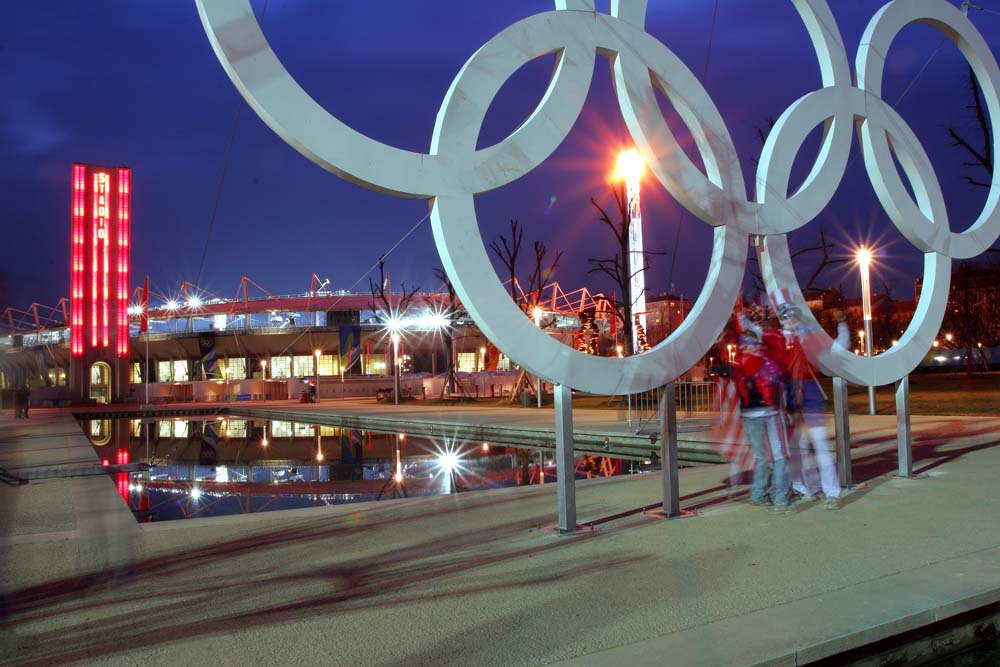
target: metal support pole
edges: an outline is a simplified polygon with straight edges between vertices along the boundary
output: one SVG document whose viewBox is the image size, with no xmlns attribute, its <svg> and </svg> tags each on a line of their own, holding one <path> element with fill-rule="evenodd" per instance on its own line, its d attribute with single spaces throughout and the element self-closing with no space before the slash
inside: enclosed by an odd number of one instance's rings
<svg viewBox="0 0 1000 667">
<path fill-rule="evenodd" d="M 572 407 L 572 389 L 562 384 L 554 384 L 554 391 L 557 482 L 558 516 L 558 529 L 560 533 L 571 533 L 576 531 L 576 503 L 575 494 Z"/>
<path fill-rule="evenodd" d="M 663 506 L 664 516 L 669 517 L 675 517 L 680 516 L 677 426 L 675 398 L 675 381 L 670 381 L 662 387 L 659 409 L 660 414 Z"/>
<path fill-rule="evenodd" d="M 149 334 L 147 329 L 145 336 L 145 366 L 143 374 L 143 378 L 145 381 L 145 406 L 149 406 L 149 376 L 150 372 L 149 353 Z"/>
<path fill-rule="evenodd" d="M 834 417 L 840 482 L 842 487 L 847 488 L 852 487 L 851 462 L 851 442 L 849 421 L 847 383 L 843 378 L 833 377 Z"/>
<path fill-rule="evenodd" d="M 912 465 L 912 439 L 909 398 L 909 376 L 907 375 L 896 382 L 896 403 L 898 450 L 898 476 L 905 478 L 912 478 L 913 474 Z"/>
<path fill-rule="evenodd" d="M 542 393 L 542 379 L 539 377 L 536 378 L 536 383 L 537 407 L 541 409 L 543 404 Z"/>
<path fill-rule="evenodd" d="M 394 395 L 394 404 L 398 405 L 400 388 L 399 373 L 400 369 L 398 361 L 398 356 L 399 342 L 400 338 L 398 333 L 392 333 L 393 351 L 393 356 L 392 361 L 393 367 L 394 387 L 393 391 Z"/>
</svg>

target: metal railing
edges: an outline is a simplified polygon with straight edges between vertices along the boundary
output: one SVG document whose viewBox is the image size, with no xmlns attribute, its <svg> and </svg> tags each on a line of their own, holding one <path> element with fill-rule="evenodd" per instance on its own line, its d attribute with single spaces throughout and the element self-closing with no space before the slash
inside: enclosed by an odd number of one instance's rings
<svg viewBox="0 0 1000 667">
<path fill-rule="evenodd" d="M 682 381 L 675 383 L 675 391 L 677 411 L 678 416 L 695 417 L 718 412 L 720 408 L 720 398 L 715 381 Z M 648 391 L 627 396 L 627 411 L 626 415 L 628 427 L 638 433 L 650 427 L 658 427 L 661 390 L 658 388 Z"/>
</svg>

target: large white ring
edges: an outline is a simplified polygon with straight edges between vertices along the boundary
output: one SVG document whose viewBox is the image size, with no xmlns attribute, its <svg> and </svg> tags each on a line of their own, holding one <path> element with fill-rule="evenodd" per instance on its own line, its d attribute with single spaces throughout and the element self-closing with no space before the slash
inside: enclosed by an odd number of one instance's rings
<svg viewBox="0 0 1000 667">
<path fill-rule="evenodd" d="M 918 201 L 924 194 L 917 191 L 918 203 L 912 202 L 892 160 L 893 149 L 902 161 L 920 144 L 901 118 L 893 124 L 875 125 L 876 132 L 868 121 L 862 125 L 862 139 L 866 167 L 880 200 L 893 221 L 907 239 L 924 252 L 934 251 L 955 259 L 972 258 L 989 248 L 1000 236 L 1000 174 L 994 175 L 984 208 L 975 222 L 965 231 L 956 233 L 950 230 L 943 200 L 939 210 L 929 210 Z M 880 102 L 885 57 L 892 42 L 901 30 L 910 23 L 919 22 L 933 26 L 954 42 L 966 58 L 978 81 L 993 124 L 992 137 L 994 146 L 1000 145 L 1000 95 L 1000 71 L 989 47 L 970 21 L 953 6 L 940 0 L 910 0 L 887 4 L 873 17 L 862 38 L 857 59 L 858 86 Z M 902 151 L 897 144 L 898 132 L 904 129 L 914 143 Z M 928 162 L 923 176 L 926 184 L 937 180 Z"/>
<path fill-rule="evenodd" d="M 287 142 L 328 170 L 370 188 L 402 196 L 433 198 L 432 225 L 440 255 L 461 299 L 486 335 L 512 358 L 541 377 L 587 391 L 618 394 L 649 389 L 684 372 L 707 352 L 729 315 L 745 268 L 747 234 L 766 234 L 762 270 L 769 290 L 788 287 L 807 314 L 791 263 L 784 234 L 812 221 L 829 203 L 846 169 L 854 119 L 861 118 L 865 164 L 880 201 L 904 236 L 925 253 L 924 286 L 914 319 L 896 347 L 872 359 L 857 357 L 826 338 L 813 355 L 824 371 L 860 384 L 884 384 L 901 378 L 920 362 L 942 321 L 950 279 L 950 258 L 974 257 L 1000 237 L 1000 177 L 995 177 L 981 215 L 965 232 L 951 233 L 938 180 L 922 146 L 906 123 L 880 97 L 884 54 L 901 28 L 917 20 L 936 26 L 958 45 L 977 74 L 992 119 L 1000 118 L 1000 70 L 987 45 L 969 21 L 944 0 L 894 0 L 877 13 L 867 28 L 857 57 L 858 87 L 852 86 L 846 51 L 826 0 L 792 0 L 806 27 L 819 60 L 824 88 L 801 97 L 780 116 L 765 145 L 757 172 L 755 199 L 748 201 L 736 152 L 721 114 L 694 75 L 668 48 L 644 31 L 646 0 L 611 0 L 611 16 L 595 13 L 593 0 L 556 0 L 556 10 L 524 19 L 501 32 L 472 56 L 457 75 L 442 104 L 428 155 L 385 146 L 348 128 L 320 108 L 291 77 L 268 46 L 247 0 L 196 0 L 203 23 L 220 61 L 249 104 Z M 681 327 L 650 352 L 626 359 L 598 358 L 577 352 L 540 332 L 510 300 L 493 271 L 476 222 L 473 195 L 505 185 L 533 169 L 561 143 L 578 117 L 589 88 L 596 52 L 611 57 L 621 111 L 647 165 L 669 192 L 699 218 L 715 227 L 711 265 L 702 293 Z M 508 77 L 526 61 L 543 54 L 556 54 L 557 64 L 545 96 L 530 118 L 501 143 L 477 151 L 476 140 L 488 105 Z M 653 85 L 668 96 L 692 134 L 707 170 L 703 174 L 682 151 L 658 109 Z M 821 123 L 826 133 L 811 172 L 795 193 L 787 194 L 792 163 L 807 135 Z M 910 199 L 891 159 L 896 155 L 914 188 L 916 202 Z M 993 127 L 993 146 L 1000 146 L 1000 129 Z"/>
</svg>

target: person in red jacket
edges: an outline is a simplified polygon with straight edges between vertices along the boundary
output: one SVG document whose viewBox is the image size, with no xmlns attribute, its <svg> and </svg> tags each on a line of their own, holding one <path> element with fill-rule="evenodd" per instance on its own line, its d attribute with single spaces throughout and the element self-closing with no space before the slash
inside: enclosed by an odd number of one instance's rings
<svg viewBox="0 0 1000 667">
<path fill-rule="evenodd" d="M 751 488 L 751 502 L 756 505 L 773 504 L 776 511 L 790 510 L 787 448 L 785 422 L 782 403 L 783 375 L 780 363 L 775 358 L 775 346 L 772 334 L 769 341 L 764 328 L 747 317 L 738 304 L 737 309 L 737 330 L 739 334 L 739 348 L 736 362 L 733 366 L 733 379 L 737 388 L 744 431 L 754 451 L 754 473 Z"/>
<path fill-rule="evenodd" d="M 822 489 L 826 509 L 839 509 L 840 487 L 836 456 L 833 444 L 828 435 L 826 420 L 825 394 L 819 382 L 819 373 L 808 358 L 824 340 L 818 328 L 805 322 L 787 290 L 783 289 L 771 295 L 787 342 L 784 364 L 788 380 L 786 400 L 791 428 L 790 446 L 792 463 L 791 477 L 793 489 L 806 499 L 813 499 Z M 836 344 L 846 347 L 850 339 L 843 313 L 837 313 L 838 333 Z"/>
</svg>

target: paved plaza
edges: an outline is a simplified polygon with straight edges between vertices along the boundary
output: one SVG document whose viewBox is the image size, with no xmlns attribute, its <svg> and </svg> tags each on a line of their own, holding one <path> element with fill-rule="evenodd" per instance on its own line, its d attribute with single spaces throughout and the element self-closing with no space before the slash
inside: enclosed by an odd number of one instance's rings
<svg viewBox="0 0 1000 667">
<path fill-rule="evenodd" d="M 914 480 L 895 478 L 895 416 L 852 416 L 855 484 L 838 512 L 800 502 L 792 514 L 777 514 L 748 505 L 744 494 L 729 498 L 725 464 L 681 470 L 682 507 L 694 516 L 665 521 L 640 513 L 565 537 L 547 530 L 556 520 L 555 484 L 463 494 L 152 524 L 136 524 L 108 476 L 44 479 L 20 487 L 0 486 L 0 515 L 4 664 L 137 664 L 514 665 L 715 665 L 802 664 L 1000 601 L 1000 418 L 914 417 Z M 96 456 L 69 411 L 39 410 L 27 422 L 0 416 L 0 466 L 13 472 L 97 464 Z M 661 500 L 658 473 L 576 483 L 579 521 L 599 519 Z M 461 418 L 499 423 L 536 419 L 552 410 L 478 409 Z M 368 402 L 364 409 L 392 416 L 394 408 Z M 349 409 L 321 404 L 316 410 Z"/>
</svg>

